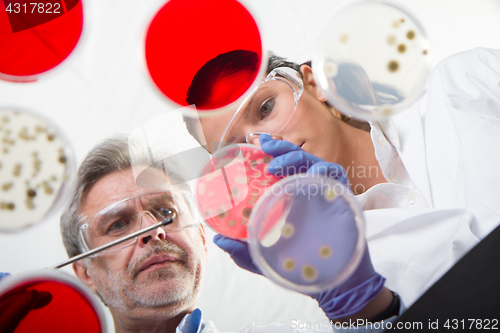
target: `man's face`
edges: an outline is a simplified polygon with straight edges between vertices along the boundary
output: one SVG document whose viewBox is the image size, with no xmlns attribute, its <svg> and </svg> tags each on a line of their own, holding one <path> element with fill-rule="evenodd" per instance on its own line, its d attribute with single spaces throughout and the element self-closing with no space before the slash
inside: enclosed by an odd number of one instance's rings
<svg viewBox="0 0 500 333">
<path fill-rule="evenodd" d="M 107 252 L 86 261 L 88 279 L 82 279 L 97 292 L 111 309 L 130 317 L 156 317 L 162 315 L 170 318 L 183 312 L 192 310 L 202 285 L 206 258 L 206 251 L 202 229 L 194 228 L 176 232 L 166 233 L 161 227 L 140 236 L 134 244 L 113 252 Z M 136 185 L 131 168 L 123 171 L 117 171 L 102 178 L 91 187 L 82 204 L 81 213 L 89 218 L 117 201 L 151 191 L 151 189 L 144 189 Z M 179 219 L 190 219 L 183 224 L 191 224 L 195 222 L 181 194 L 173 192 L 174 204 Z M 150 225 L 155 222 L 147 215 L 143 214 L 142 226 Z M 136 215 L 145 209 L 137 205 Z M 82 277 L 75 268 L 80 279 Z"/>
</svg>

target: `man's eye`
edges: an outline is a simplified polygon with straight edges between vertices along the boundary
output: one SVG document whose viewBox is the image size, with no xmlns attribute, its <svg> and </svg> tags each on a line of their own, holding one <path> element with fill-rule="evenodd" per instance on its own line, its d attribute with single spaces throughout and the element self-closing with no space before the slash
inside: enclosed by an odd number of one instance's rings
<svg viewBox="0 0 500 333">
<path fill-rule="evenodd" d="M 274 98 L 270 98 L 261 104 L 260 109 L 259 108 L 261 120 L 268 116 L 274 110 L 275 106 L 276 103 Z"/>
<path fill-rule="evenodd" d="M 175 210 L 172 208 L 168 208 L 168 207 L 166 208 L 161 208 L 160 207 L 159 212 L 164 218 L 168 217 L 174 213 L 175 213 Z"/>
<path fill-rule="evenodd" d="M 115 232 L 124 230 L 130 224 L 130 220 L 128 219 L 121 219 L 112 223 L 109 227 L 107 231 L 110 232 Z"/>
</svg>

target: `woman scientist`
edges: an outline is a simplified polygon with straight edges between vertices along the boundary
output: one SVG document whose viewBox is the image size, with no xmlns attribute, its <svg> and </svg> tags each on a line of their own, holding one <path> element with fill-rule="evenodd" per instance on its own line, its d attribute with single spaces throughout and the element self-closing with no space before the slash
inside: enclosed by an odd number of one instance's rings
<svg viewBox="0 0 500 333">
<path fill-rule="evenodd" d="M 262 144 L 262 149 L 276 158 L 270 163 L 270 172 L 290 174 L 307 168 L 320 160 L 343 166 L 351 188 L 358 198 L 364 209 L 422 207 L 469 209 L 478 221 L 472 226 L 473 233 L 480 239 L 485 237 L 500 221 L 500 176 L 495 167 L 500 161 L 500 51 L 479 48 L 454 55 L 440 63 L 433 72 L 426 93 L 408 109 L 384 121 L 365 123 L 347 118 L 328 105 L 325 98 L 317 86 L 310 66 L 293 64 L 271 54 L 267 78 L 235 112 L 229 112 L 217 117 L 200 118 L 201 130 L 193 125 L 193 120 L 185 118 L 188 130 L 198 140 L 202 135 L 212 148 L 223 146 L 226 142 Z M 218 56 L 205 64 L 195 76 L 187 94 L 187 102 L 199 107 L 209 105 L 214 98 L 220 98 L 220 85 L 233 84 L 250 79 L 258 63 L 257 56 L 248 51 L 233 51 Z M 366 85 L 367 79 L 352 69 L 346 69 L 347 75 L 357 75 L 358 90 L 368 91 L 373 88 Z M 373 102 L 377 103 L 377 91 L 373 91 Z M 364 92 L 359 95 L 370 95 Z"/>
<path fill-rule="evenodd" d="M 312 169 L 349 184 L 365 212 L 368 245 L 376 271 L 387 278 L 386 287 L 398 291 L 405 305 L 410 305 L 463 255 L 500 224 L 500 175 L 497 171 L 500 160 L 500 51 L 478 48 L 451 56 L 439 64 L 433 71 L 425 94 L 406 110 L 384 121 L 370 123 L 368 132 L 364 123 L 348 119 L 326 104 L 326 99 L 318 88 L 310 66 L 293 64 L 271 55 L 267 77 L 236 111 L 200 120 L 201 128 L 194 126 L 194 121 L 186 119 L 187 129 L 201 142 L 205 139 L 212 151 L 228 142 L 260 144 L 265 152 L 275 157 L 269 166 L 270 173 L 287 175 Z M 221 86 L 251 79 L 251 74 L 257 65 L 257 57 L 246 51 L 233 51 L 216 57 L 203 66 L 194 78 L 187 94 L 187 102 L 202 107 L 221 97 Z M 242 261 L 237 241 L 218 237 L 215 241 L 242 267 L 249 269 Z M 373 85 L 367 85 L 363 75 L 347 68 L 347 72 L 358 76 L 359 88 L 372 96 L 371 103 L 376 104 L 380 95 Z M 355 94 L 357 89 L 337 86 L 337 89 L 350 89 Z"/>
<path fill-rule="evenodd" d="M 235 113 L 227 113 L 219 117 L 200 119 L 206 142 L 237 143 L 247 142 L 258 144 L 259 133 L 266 133 L 285 141 L 293 144 L 280 149 L 305 151 L 326 161 L 339 164 L 350 172 L 349 177 L 354 194 L 360 194 L 377 183 L 386 182 L 376 158 L 369 132 L 350 125 L 343 121 L 339 113 L 325 103 L 326 100 L 316 86 L 310 65 L 297 66 L 271 54 L 269 73 L 286 69 L 288 73 L 280 73 L 276 77 L 286 81 L 270 80 L 260 86 L 240 108 L 236 117 L 231 119 Z M 188 91 L 187 103 L 199 106 L 211 105 L 212 92 L 220 90 L 218 84 L 225 81 L 228 76 L 235 81 L 248 78 L 257 64 L 257 56 L 252 57 L 248 51 L 234 51 L 222 55 L 208 62 L 196 75 Z M 211 85 L 205 78 L 211 75 L 213 71 L 220 71 L 219 77 L 225 77 Z M 238 72 L 228 75 L 225 71 L 225 66 L 220 66 L 221 62 L 232 68 L 241 68 Z M 354 170 L 365 170 L 370 172 L 370 177 L 365 176 Z M 294 106 L 294 97 L 298 94 L 298 104 Z M 277 161 L 270 166 L 285 166 Z M 205 92 L 205 100 L 201 98 L 199 91 Z M 356 122 L 357 127 L 361 127 L 362 123 Z M 186 117 L 189 129 L 189 121 Z M 248 134 L 254 134 L 251 138 Z"/>
</svg>

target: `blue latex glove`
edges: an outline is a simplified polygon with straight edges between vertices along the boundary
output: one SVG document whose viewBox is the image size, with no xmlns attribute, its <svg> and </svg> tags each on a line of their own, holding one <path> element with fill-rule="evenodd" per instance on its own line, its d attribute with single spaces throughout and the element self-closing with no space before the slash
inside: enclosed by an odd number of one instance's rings
<svg viewBox="0 0 500 333">
<path fill-rule="evenodd" d="M 9 273 L 0 273 L 0 280 L 5 277 L 8 276 L 12 275 Z"/>
<path fill-rule="evenodd" d="M 281 140 L 275 140 L 266 134 L 262 134 L 260 137 L 261 150 L 275 158 L 269 163 L 268 172 L 276 176 L 286 176 L 298 173 L 303 173 L 323 175 L 336 179 L 345 185 L 350 189 L 348 178 L 344 168 L 338 164 L 327 162 L 320 158 L 306 152 L 298 146 L 287 141 Z"/>
<path fill-rule="evenodd" d="M 343 283 L 339 286 L 316 294 L 309 294 L 312 298 L 316 299 L 328 318 L 333 320 L 345 317 L 356 313 L 361 310 L 380 293 L 383 288 L 385 280 L 381 275 L 375 272 L 370 259 L 368 248 L 365 246 L 365 251 L 362 259 L 356 271 Z M 236 264 L 242 268 L 257 274 L 262 274 L 259 269 L 255 266 L 249 253 L 248 246 L 246 242 L 231 239 L 221 235 L 216 235 L 213 240 L 220 248 L 229 254 Z"/>
</svg>

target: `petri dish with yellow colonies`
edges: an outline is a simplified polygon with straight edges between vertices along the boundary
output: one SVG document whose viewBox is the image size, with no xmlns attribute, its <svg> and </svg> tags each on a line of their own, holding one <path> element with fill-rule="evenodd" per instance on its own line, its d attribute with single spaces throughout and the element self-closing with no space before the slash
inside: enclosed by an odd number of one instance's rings
<svg viewBox="0 0 500 333">
<path fill-rule="evenodd" d="M 391 116 L 405 109 L 418 99 L 421 95 L 431 67 L 431 54 L 430 45 L 424 28 L 411 11 L 398 5 L 382 1 L 361 1 L 350 5 L 342 9 L 333 16 L 326 26 L 312 63 L 315 79 L 330 104 L 343 114 L 362 120 L 380 120 Z"/>
<path fill-rule="evenodd" d="M 71 181 L 75 173 L 75 165 L 71 148 L 68 141 L 59 129 L 49 121 L 34 113 L 23 110 L 11 108 L 2 108 L 0 114 L 0 232 L 18 232 L 41 222 L 58 208 L 66 198 Z"/>
<path fill-rule="evenodd" d="M 335 179 L 316 175 L 298 174 L 280 180 L 267 190 L 253 209 L 248 226 L 248 238 L 250 253 L 253 261 L 263 274 L 283 287 L 303 293 L 316 293 L 339 285 L 347 279 L 357 268 L 365 249 L 364 222 L 362 213 L 350 190 Z"/>
</svg>

